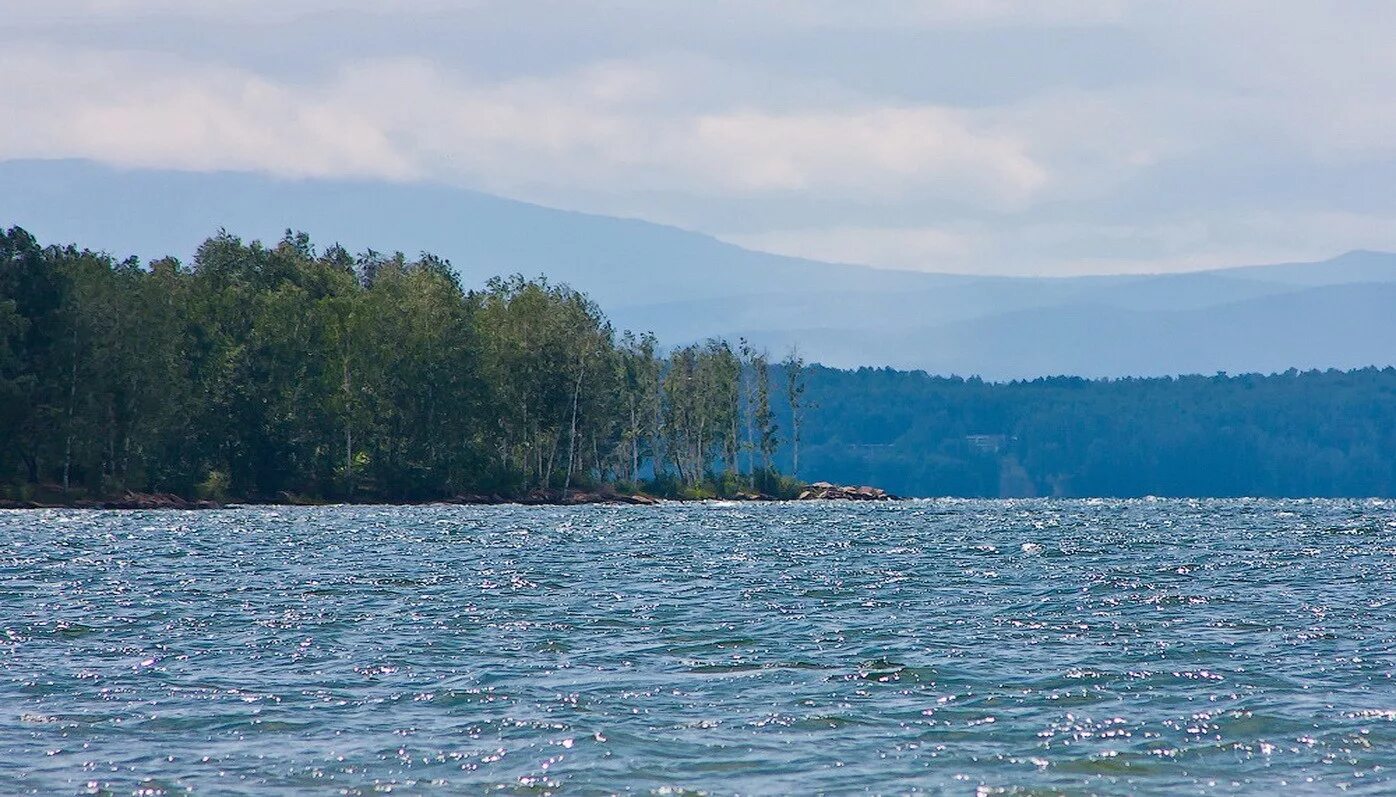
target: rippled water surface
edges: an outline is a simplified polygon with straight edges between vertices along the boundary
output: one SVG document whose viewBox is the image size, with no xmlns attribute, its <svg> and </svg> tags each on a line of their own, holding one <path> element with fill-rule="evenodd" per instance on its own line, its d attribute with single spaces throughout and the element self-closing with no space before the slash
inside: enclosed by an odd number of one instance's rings
<svg viewBox="0 0 1396 797">
<path fill-rule="evenodd" d="M 1396 503 L 1324 501 L 934 502 L 875 505 L 691 505 L 569 508 L 463 507 L 252 508 L 198 513 L 62 511 L 0 512 L 0 793 L 599 793 L 929 792 L 934 793 L 1389 793 L 1396 789 Z"/>
</svg>

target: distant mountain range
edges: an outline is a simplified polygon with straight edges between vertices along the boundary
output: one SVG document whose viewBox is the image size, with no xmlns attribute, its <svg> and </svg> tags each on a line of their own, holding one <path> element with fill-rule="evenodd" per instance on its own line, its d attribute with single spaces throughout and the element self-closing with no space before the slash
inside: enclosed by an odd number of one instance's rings
<svg viewBox="0 0 1396 797">
<path fill-rule="evenodd" d="M 350 249 L 430 251 L 452 260 L 469 287 L 497 274 L 543 275 L 585 291 L 599 302 L 618 327 L 653 331 L 666 343 L 683 343 L 716 335 L 747 338 L 778 355 L 797 344 L 808 359 L 839 367 L 886 366 L 1005 379 L 1057 374 L 1112 376 L 1283 370 L 1396 364 L 1396 254 L 1358 250 L 1323 262 L 1258 265 L 1173 275 L 1054 278 L 980 277 L 885 270 L 749 251 L 702 234 L 646 222 L 564 211 L 443 186 L 336 180 L 282 180 L 250 174 L 122 170 L 82 161 L 0 161 L 0 224 L 24 226 L 45 242 L 79 242 L 121 255 L 190 257 L 198 243 L 221 227 L 244 237 L 275 241 L 287 227 L 308 232 L 318 244 L 340 243 Z"/>
</svg>

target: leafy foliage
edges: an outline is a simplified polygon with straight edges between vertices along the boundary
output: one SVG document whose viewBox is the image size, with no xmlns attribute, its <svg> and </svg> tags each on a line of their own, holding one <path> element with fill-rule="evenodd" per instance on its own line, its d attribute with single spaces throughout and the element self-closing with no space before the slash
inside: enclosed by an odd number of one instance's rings
<svg viewBox="0 0 1396 797">
<path fill-rule="evenodd" d="M 42 246 L 23 229 L 0 230 L 0 497 L 29 499 L 157 492 L 224 499 L 426 500 L 467 494 L 517 496 L 614 486 L 671 496 L 792 495 L 801 485 L 775 468 L 845 483 L 875 484 L 902 495 L 1229 496 L 1396 496 L 1396 369 L 1106 380 L 1063 377 L 1002 384 L 882 369 L 836 370 L 807 364 L 794 352 L 774 366 L 765 352 L 715 339 L 663 353 L 654 336 L 615 332 L 595 303 L 566 286 L 516 276 L 492 280 L 482 292 L 465 291 L 449 263 L 435 257 L 315 248 L 304 234 L 289 233 L 273 247 L 220 232 L 202 244 L 190 266 L 168 258 L 145 265 L 69 246 Z"/>
<path fill-rule="evenodd" d="M 44 247 L 16 227 L 0 235 L 0 485 L 8 497 L 106 495 L 128 490 L 235 499 L 421 500 L 466 494 L 521 495 L 648 479 L 660 492 L 729 494 L 757 477 L 734 478 L 747 445 L 738 434 L 744 423 L 761 429 L 752 439 L 774 439 L 770 408 L 745 417 L 738 384 L 769 382 L 763 353 L 740 359 L 722 340 L 680 350 L 663 359 L 653 335 L 616 334 L 596 304 L 566 286 L 516 276 L 494 280 L 481 292 L 465 292 L 450 264 L 427 253 L 415 259 L 369 251 L 354 258 L 337 245 L 318 252 L 305 235 L 290 232 L 272 248 L 221 232 L 201 245 L 190 267 L 168 258 L 145 266 L 74 247 Z M 772 443 L 763 441 L 762 468 L 768 468 Z"/>
</svg>

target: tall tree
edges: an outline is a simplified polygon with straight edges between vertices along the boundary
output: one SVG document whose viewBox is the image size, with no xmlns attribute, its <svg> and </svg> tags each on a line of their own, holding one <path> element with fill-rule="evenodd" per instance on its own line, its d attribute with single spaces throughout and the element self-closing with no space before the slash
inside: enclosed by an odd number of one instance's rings
<svg viewBox="0 0 1396 797">
<path fill-rule="evenodd" d="M 798 349 L 792 348 L 782 364 L 786 379 L 786 396 L 791 413 L 792 476 L 798 477 L 802 425 L 806 408 L 804 397 L 806 391 L 805 370 L 805 362 L 799 354 Z"/>
</svg>

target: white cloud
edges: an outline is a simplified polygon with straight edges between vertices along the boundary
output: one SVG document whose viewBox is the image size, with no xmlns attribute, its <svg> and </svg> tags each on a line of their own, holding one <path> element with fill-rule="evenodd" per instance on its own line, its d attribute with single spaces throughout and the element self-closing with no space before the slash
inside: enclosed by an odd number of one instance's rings
<svg viewBox="0 0 1396 797">
<path fill-rule="evenodd" d="M 487 3 L 473 0 L 53 0 L 49 2 L 20 3 L 6 12 L 11 22 L 34 24 L 59 24 L 98 19 L 136 20 L 171 17 L 198 20 L 254 20 L 262 22 L 283 22 L 325 13 L 371 13 L 386 14 L 439 13 L 445 11 L 469 12 L 478 10 Z"/>
<path fill-rule="evenodd" d="M 891 197 L 909 193 L 944 191 L 946 182 L 955 190 L 1009 202 L 1025 200 L 1049 181 L 1045 169 L 1026 154 L 1025 142 L 975 122 L 972 114 L 936 107 L 884 107 L 797 114 L 741 112 L 703 116 L 685 144 L 699 154 L 708 168 L 725 170 L 720 178 L 728 188 L 740 190 L 826 190 Z"/>
<path fill-rule="evenodd" d="M 326 12 L 385 15 L 446 14 L 457 16 L 522 12 L 531 16 L 558 15 L 612 19 L 665 20 L 685 25 L 695 24 L 753 28 L 831 28 L 839 30 L 968 27 L 1007 25 L 1066 25 L 1097 24 L 1121 20 L 1128 5 L 1121 0 L 865 0 L 854 5 L 840 0 L 710 0 L 653 2 L 649 0 L 594 0 L 584 5 L 561 0 L 57 0 L 53 2 L 24 4 L 13 10 L 10 18 L 21 22 L 66 22 L 74 19 L 167 16 L 202 19 L 275 21 L 300 18 Z"/>
<path fill-rule="evenodd" d="M 1122 20 L 1127 6 L 1122 0 L 932 0 L 863 0 L 855 4 L 840 0 L 722 0 L 688 5 L 687 11 L 711 14 L 715 11 L 734 24 L 785 26 L 833 29 L 838 31 L 925 29 L 959 29 L 1002 26 L 1106 24 Z M 619 3 L 611 5 L 656 6 L 642 0 L 632 3 Z"/>
<path fill-rule="evenodd" d="M 0 106 L 9 122 L 0 128 L 0 158 L 90 158 L 119 165 L 203 170 L 240 169 L 264 171 L 293 176 L 365 175 L 401 179 L 421 176 L 422 172 L 399 152 L 364 110 L 336 102 L 333 96 L 309 96 L 242 70 L 178 62 L 140 54 L 61 52 L 39 48 L 12 48 L 0 54 L 0 73 L 10 77 L 0 85 Z"/>
<path fill-rule="evenodd" d="M 693 2 L 518 0 L 67 0 L 11 4 L 0 37 L 0 157 L 86 157 L 127 166 L 253 170 L 289 176 L 349 176 L 442 181 L 565 207 L 666 220 L 774 251 L 908 268 L 1064 272 L 1192 268 L 1238 258 L 1311 258 L 1353 247 L 1396 248 L 1396 203 L 1374 185 L 1350 187 L 1344 176 L 1396 175 L 1396 3 L 1355 0 L 1128 3 L 1111 0 L 868 0 L 717 0 Z M 932 47 L 969 43 L 935 64 L 938 74 L 907 73 L 879 47 Z M 1070 50 L 1074 43 L 1122 41 L 1132 50 L 1100 48 L 1104 62 Z M 303 25 L 308 56 L 276 58 Z M 476 33 L 476 48 L 450 46 L 453 31 Z M 418 46 L 422 34 L 440 30 L 434 49 Z M 528 49 L 551 44 L 568 50 L 563 57 Z M 348 32 L 349 46 L 314 48 Z"/>
<path fill-rule="evenodd" d="M 745 247 L 794 256 L 910 270 L 978 274 L 1047 274 L 1062 275 L 1145 274 L 1188 271 L 1276 262 L 1323 260 L 1353 249 L 1390 249 L 1396 216 L 1345 212 L 1245 211 L 1211 216 L 1170 218 L 1132 224 L 1089 222 L 964 223 L 935 227 L 830 226 L 723 235 L 723 239 Z"/>
<path fill-rule="evenodd" d="M 579 184 L 622 184 L 633 189 L 682 190 L 716 194 L 782 191 L 819 191 L 886 199 L 910 193 L 951 193 L 993 204 L 1021 202 L 1049 180 L 1015 136 L 976 122 L 972 114 L 938 107 L 877 107 L 780 113 L 740 109 L 689 114 L 665 104 L 664 97 L 682 89 L 671 75 L 638 64 L 606 63 L 564 75 L 486 83 L 466 79 L 414 58 L 358 62 L 317 85 L 284 84 L 245 70 L 125 53 L 70 53 L 25 47 L 0 55 L 0 70 L 20 78 L 0 88 L 0 100 L 14 122 L 0 134 L 0 157 L 86 157 L 126 165 L 205 169 L 249 169 L 296 176 L 348 174 L 403 179 L 433 176 L 521 195 L 553 194 Z"/>
</svg>

